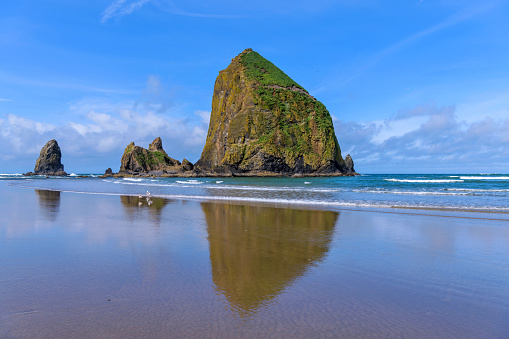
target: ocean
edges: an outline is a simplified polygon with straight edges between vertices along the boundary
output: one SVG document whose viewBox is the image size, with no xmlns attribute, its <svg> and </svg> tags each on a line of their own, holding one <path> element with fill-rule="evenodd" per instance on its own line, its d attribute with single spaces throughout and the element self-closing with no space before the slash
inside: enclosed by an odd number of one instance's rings
<svg viewBox="0 0 509 339">
<path fill-rule="evenodd" d="M 258 203 L 276 205 L 328 208 L 394 209 L 395 208 L 433 211 L 476 212 L 486 212 L 504 215 L 509 214 L 509 174 L 368 174 L 352 177 L 259 178 L 118 178 L 98 178 L 98 175 L 88 174 L 86 178 L 77 178 L 76 174 L 63 178 L 48 178 L 40 176 L 27 177 L 17 174 L 0 174 L 0 180 L 9 180 L 9 185 L 41 189 L 98 194 L 127 195 L 146 195 L 147 190 L 152 196 L 173 199 L 208 201 L 227 201 L 245 203 Z"/>
</svg>

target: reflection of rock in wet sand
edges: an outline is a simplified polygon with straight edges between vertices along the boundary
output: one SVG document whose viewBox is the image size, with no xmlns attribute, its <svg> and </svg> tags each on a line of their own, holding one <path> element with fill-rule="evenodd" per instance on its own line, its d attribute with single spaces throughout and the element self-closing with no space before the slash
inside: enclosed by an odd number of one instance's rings
<svg viewBox="0 0 509 339">
<path fill-rule="evenodd" d="M 59 212 L 60 204 L 60 191 L 56 191 L 35 189 L 35 191 L 39 199 L 39 206 L 41 210 L 43 210 L 46 217 L 49 221 L 55 221 L 57 216 Z"/>
<path fill-rule="evenodd" d="M 202 203 L 202 208 L 206 216 L 213 281 L 219 291 L 224 294 L 232 306 L 242 315 L 252 312 L 267 303 L 295 280 L 305 274 L 306 270 L 317 261 L 321 260 L 328 251 L 337 219 L 338 213 L 330 211 L 314 211 L 214 203 Z"/>
<path fill-rule="evenodd" d="M 161 222 L 161 218 L 162 208 L 172 201 L 167 199 L 152 197 L 151 196 L 147 202 L 146 196 L 142 197 L 141 199 L 137 196 L 120 196 L 121 202 L 125 209 L 126 215 L 132 220 L 141 215 L 142 210 L 147 209 L 149 210 L 149 216 L 151 220 L 157 223 Z"/>
</svg>

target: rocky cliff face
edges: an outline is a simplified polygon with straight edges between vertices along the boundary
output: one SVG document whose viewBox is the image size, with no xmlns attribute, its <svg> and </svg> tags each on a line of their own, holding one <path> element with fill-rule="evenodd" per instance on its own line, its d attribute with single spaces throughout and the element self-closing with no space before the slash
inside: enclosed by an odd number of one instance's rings
<svg viewBox="0 0 509 339">
<path fill-rule="evenodd" d="M 215 83 L 209 128 L 206 143 L 200 159 L 195 165 L 200 170 L 215 173 L 230 173 L 242 175 L 277 174 L 353 174 L 353 168 L 346 165 L 334 132 L 331 116 L 323 104 L 315 99 L 303 88 L 270 62 L 251 49 L 247 49 L 237 56 L 226 69 L 220 72 Z"/>
<path fill-rule="evenodd" d="M 30 175 L 34 174 L 39 175 L 51 175 L 64 176 L 68 174 L 64 170 L 64 166 L 61 162 L 61 150 L 56 140 L 49 140 L 41 150 L 39 157 L 36 161 L 34 172 L 29 172 L 25 175 Z"/>
<path fill-rule="evenodd" d="M 121 159 L 121 165 L 119 173 L 124 174 L 144 173 L 159 172 L 154 174 L 163 174 L 167 172 L 179 172 L 186 171 L 193 164 L 187 162 L 184 167 L 179 161 L 168 156 L 164 150 L 162 144 L 162 140 L 158 137 L 150 144 L 148 150 L 144 148 L 137 146 L 132 142 L 127 146 Z"/>
</svg>

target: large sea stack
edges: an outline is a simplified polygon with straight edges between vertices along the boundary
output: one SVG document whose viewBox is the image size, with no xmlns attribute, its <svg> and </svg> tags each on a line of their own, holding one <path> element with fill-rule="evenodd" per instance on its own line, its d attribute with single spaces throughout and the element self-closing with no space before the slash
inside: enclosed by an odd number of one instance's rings
<svg viewBox="0 0 509 339">
<path fill-rule="evenodd" d="M 181 162 L 168 156 L 166 152 L 164 151 L 161 138 L 157 137 L 149 146 L 148 150 L 139 146 L 135 146 L 134 141 L 127 146 L 121 159 L 121 165 L 119 174 L 143 174 L 160 175 L 170 173 L 184 172 L 192 168 L 192 164 L 185 160 L 185 166 L 182 166 Z"/>
<path fill-rule="evenodd" d="M 353 162 L 348 166 L 342 156 L 335 134 L 331 117 L 324 105 L 313 97 L 303 88 L 273 64 L 251 49 L 247 49 L 232 60 L 231 64 L 224 70 L 220 71 L 215 83 L 209 127 L 206 143 L 200 159 L 195 165 L 198 170 L 214 174 L 253 175 L 290 175 L 294 174 L 313 175 L 354 175 Z"/>
<path fill-rule="evenodd" d="M 61 150 L 56 140 L 49 140 L 41 150 L 39 157 L 36 161 L 34 172 L 29 172 L 24 175 L 47 175 L 66 176 L 67 174 L 64 170 L 64 166 L 61 162 L 61 156 L 62 158 Z"/>
</svg>

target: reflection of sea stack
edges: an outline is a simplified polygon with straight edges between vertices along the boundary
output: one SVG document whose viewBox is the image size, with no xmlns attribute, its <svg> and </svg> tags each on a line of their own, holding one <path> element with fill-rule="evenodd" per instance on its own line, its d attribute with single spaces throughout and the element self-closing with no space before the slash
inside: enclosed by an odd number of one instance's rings
<svg viewBox="0 0 509 339">
<path fill-rule="evenodd" d="M 67 174 L 64 170 L 64 166 L 61 162 L 61 158 L 62 156 L 60 148 L 56 140 L 53 139 L 47 142 L 46 144 L 41 150 L 39 157 L 36 162 L 35 168 L 33 173 L 29 172 L 25 175 L 47 175 L 66 176 Z"/>
<path fill-rule="evenodd" d="M 60 203 L 60 191 L 42 190 L 36 189 L 35 191 L 39 199 L 39 205 L 41 210 L 43 210 L 46 216 L 49 221 L 55 221 L 59 211 Z"/>
<path fill-rule="evenodd" d="M 206 216 L 213 282 L 218 290 L 225 295 L 232 307 L 236 308 L 241 315 L 252 313 L 273 298 L 296 279 L 304 274 L 310 265 L 322 259 L 328 250 L 338 216 L 337 212 L 282 209 L 256 206 L 213 203 L 202 203 L 202 208 Z"/>
</svg>

